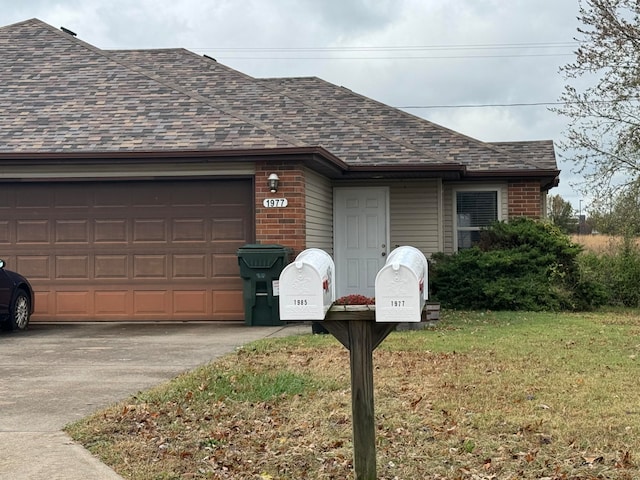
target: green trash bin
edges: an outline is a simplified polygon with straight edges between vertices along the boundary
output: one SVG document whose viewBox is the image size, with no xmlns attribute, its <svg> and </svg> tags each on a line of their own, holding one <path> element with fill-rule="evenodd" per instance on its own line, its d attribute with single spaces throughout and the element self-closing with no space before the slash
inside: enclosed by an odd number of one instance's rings
<svg viewBox="0 0 640 480">
<path fill-rule="evenodd" d="M 289 261 L 292 254 L 292 249 L 281 245 L 248 244 L 238 249 L 237 253 L 241 276 L 243 280 L 243 297 L 245 317 L 245 324 L 252 326 L 267 326 L 284 325 L 279 316 L 279 297 L 274 296 L 273 283 L 279 279 L 280 274 Z"/>
</svg>

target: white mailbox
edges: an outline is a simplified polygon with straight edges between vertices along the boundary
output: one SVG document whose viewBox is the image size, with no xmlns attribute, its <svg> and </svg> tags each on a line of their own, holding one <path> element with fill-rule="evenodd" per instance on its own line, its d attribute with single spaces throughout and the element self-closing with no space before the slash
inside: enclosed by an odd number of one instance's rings
<svg viewBox="0 0 640 480">
<path fill-rule="evenodd" d="M 428 297 L 428 263 L 423 253 L 415 247 L 407 246 L 402 246 L 395 249 L 388 255 L 385 265 L 378 273 L 375 280 L 375 309 L 377 322 L 420 322 L 423 308 Z"/>
<path fill-rule="evenodd" d="M 300 253 L 295 260 L 284 268 L 279 277 L 279 305 L 280 319 L 284 321 L 289 320 L 323 320 L 335 300 L 334 263 L 330 255 L 321 249 L 311 248 Z"/>
</svg>

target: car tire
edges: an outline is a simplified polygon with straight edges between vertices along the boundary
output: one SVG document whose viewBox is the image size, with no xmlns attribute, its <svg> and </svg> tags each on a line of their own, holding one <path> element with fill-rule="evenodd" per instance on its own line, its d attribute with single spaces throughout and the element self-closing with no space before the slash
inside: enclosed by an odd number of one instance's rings
<svg viewBox="0 0 640 480">
<path fill-rule="evenodd" d="M 18 291 L 10 310 L 9 326 L 11 330 L 24 330 L 28 328 L 30 317 L 30 301 L 27 295 L 24 291 Z"/>
</svg>

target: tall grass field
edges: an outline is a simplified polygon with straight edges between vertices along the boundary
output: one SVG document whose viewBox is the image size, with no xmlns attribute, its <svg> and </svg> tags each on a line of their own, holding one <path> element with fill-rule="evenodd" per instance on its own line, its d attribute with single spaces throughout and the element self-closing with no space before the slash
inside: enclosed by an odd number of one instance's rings
<svg viewBox="0 0 640 480">
<path fill-rule="evenodd" d="M 575 234 L 570 236 L 572 241 L 585 247 L 585 250 L 596 253 L 613 253 L 619 251 L 624 242 L 623 237 L 598 234 L 580 235 Z M 640 249 L 640 237 L 634 242 Z"/>
</svg>

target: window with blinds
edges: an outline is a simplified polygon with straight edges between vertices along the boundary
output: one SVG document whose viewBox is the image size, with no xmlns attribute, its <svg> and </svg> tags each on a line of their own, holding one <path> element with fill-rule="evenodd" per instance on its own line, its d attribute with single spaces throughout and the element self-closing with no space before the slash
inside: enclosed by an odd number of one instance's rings
<svg viewBox="0 0 640 480">
<path fill-rule="evenodd" d="M 490 191 L 460 191 L 456 192 L 456 223 L 457 245 L 458 250 L 469 248 L 479 241 L 480 232 L 481 228 L 486 227 L 498 219 L 498 193 L 495 189 Z"/>
</svg>

